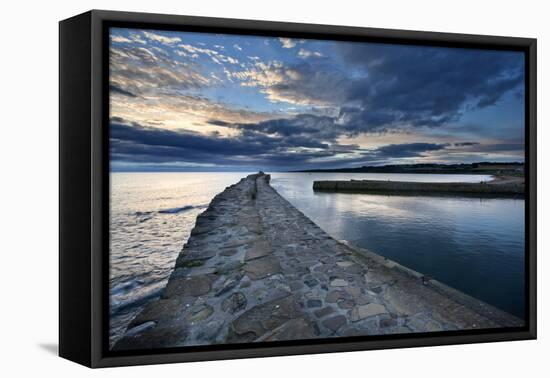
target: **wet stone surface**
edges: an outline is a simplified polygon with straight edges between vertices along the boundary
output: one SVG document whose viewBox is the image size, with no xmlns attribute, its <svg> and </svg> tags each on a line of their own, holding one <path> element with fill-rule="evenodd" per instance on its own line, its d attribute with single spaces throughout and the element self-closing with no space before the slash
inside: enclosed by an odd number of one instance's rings
<svg viewBox="0 0 550 378">
<path fill-rule="evenodd" d="M 520 320 L 472 298 L 423 280 L 421 275 L 408 273 L 397 264 L 372 253 L 348 246 L 333 239 L 276 192 L 269 184 L 269 175 L 258 174 L 248 176 L 214 197 L 209 206 L 197 219 L 196 225 L 176 261 L 174 270 L 160 298 L 149 303 L 131 322 L 124 336 L 113 347 L 118 350 L 233 343 L 421 332 L 431 332 L 522 325 Z"/>
</svg>

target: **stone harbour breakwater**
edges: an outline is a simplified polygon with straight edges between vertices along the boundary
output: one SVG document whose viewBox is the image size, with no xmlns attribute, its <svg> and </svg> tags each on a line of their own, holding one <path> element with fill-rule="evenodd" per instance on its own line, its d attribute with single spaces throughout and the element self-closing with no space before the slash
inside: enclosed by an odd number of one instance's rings
<svg viewBox="0 0 550 378">
<path fill-rule="evenodd" d="M 175 263 L 174 269 L 160 298 L 152 301 L 131 321 L 124 335 L 114 346 L 115 350 L 143 349 L 203 345 L 374 335 L 506 327 L 524 325 L 521 320 L 376 254 L 347 245 L 332 238 L 274 190 L 269 184 L 270 176 L 260 173 L 242 179 L 213 198 L 208 208 L 197 217 L 196 224 Z"/>
<path fill-rule="evenodd" d="M 499 179 L 487 182 L 477 183 L 448 183 L 426 182 L 412 182 L 369 180 L 351 180 L 347 181 L 339 180 L 314 181 L 313 186 L 313 190 L 320 191 L 366 192 L 389 193 L 395 192 L 400 193 L 429 194 L 439 193 L 462 194 L 507 195 L 524 195 L 524 183 L 522 178 L 510 178 L 508 179 Z"/>
</svg>

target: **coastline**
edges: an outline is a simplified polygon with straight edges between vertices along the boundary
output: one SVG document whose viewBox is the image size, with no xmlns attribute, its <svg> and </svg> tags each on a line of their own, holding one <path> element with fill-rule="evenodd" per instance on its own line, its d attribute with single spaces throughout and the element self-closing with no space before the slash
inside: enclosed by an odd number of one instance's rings
<svg viewBox="0 0 550 378">
<path fill-rule="evenodd" d="M 114 346 L 117 350 L 176 346 L 300 339 L 399 333 L 426 332 L 515 326 L 523 324 L 521 320 L 448 287 L 376 254 L 334 240 L 269 186 L 269 175 L 258 174 L 248 176 L 216 196 L 205 211 L 197 218 L 196 225 L 178 258 L 174 269 L 160 299 L 149 303 L 131 323 L 124 337 Z"/>
</svg>

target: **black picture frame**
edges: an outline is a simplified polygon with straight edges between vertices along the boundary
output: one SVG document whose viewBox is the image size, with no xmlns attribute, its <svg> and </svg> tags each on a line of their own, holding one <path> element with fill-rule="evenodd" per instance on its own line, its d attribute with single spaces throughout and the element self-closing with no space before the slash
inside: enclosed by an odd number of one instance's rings
<svg viewBox="0 0 550 378">
<path fill-rule="evenodd" d="M 335 26 L 137 13 L 93 10 L 60 22 L 59 79 L 60 174 L 59 277 L 59 356 L 90 367 L 101 367 L 304 354 L 471 343 L 536 339 L 536 306 L 536 39 Z M 126 352 L 113 352 L 108 349 L 108 275 L 109 157 L 108 152 L 109 134 L 108 51 L 108 30 L 111 26 L 218 33 L 378 42 L 421 45 L 523 51 L 526 59 L 525 86 L 526 196 L 526 326 L 519 328 L 459 331 L 405 335 L 352 337 L 301 341 L 209 346 Z"/>
</svg>

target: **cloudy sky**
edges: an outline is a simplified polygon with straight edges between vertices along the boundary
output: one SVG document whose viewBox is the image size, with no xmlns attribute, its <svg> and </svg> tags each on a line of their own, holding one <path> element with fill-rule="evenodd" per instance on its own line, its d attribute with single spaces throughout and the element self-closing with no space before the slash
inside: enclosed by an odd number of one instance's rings
<svg viewBox="0 0 550 378">
<path fill-rule="evenodd" d="M 513 52 L 312 40 L 113 28 L 110 37 L 110 132 L 111 166 L 113 170 L 263 170 L 267 171 L 433 162 L 445 163 L 488 161 L 524 161 L 524 61 L 522 53 Z"/>
</svg>

